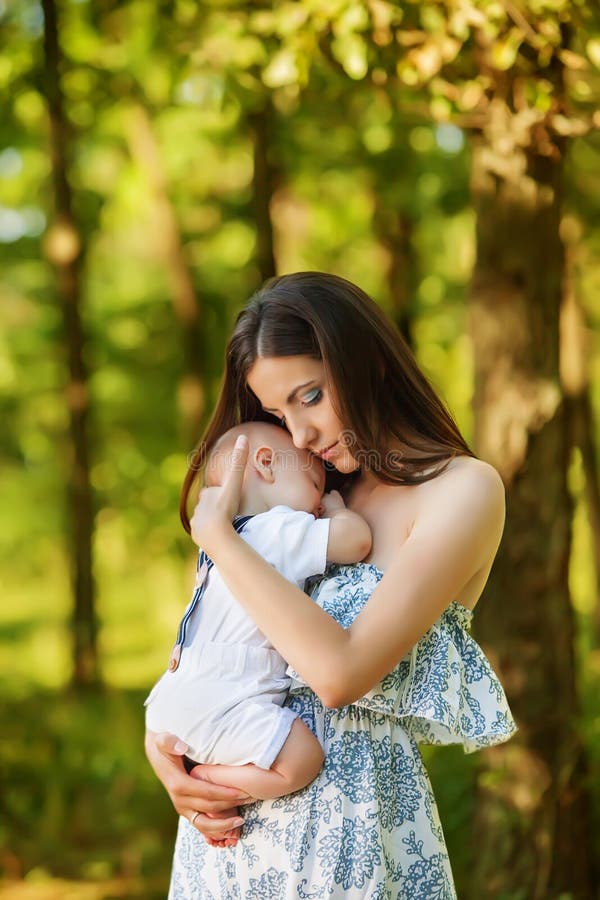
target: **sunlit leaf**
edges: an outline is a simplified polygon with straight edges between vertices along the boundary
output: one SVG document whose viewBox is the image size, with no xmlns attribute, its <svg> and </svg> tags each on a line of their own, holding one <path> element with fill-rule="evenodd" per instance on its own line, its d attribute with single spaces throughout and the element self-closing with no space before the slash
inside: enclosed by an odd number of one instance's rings
<svg viewBox="0 0 600 900">
<path fill-rule="evenodd" d="M 411 64 L 408 60 L 401 60 L 397 66 L 397 72 L 400 79 L 403 83 L 409 86 L 416 86 L 419 82 L 419 73 L 415 66 Z"/>
<path fill-rule="evenodd" d="M 363 2 L 350 2 L 345 9 L 334 18 L 333 23 L 334 32 L 340 36 L 346 34 L 363 30 L 369 25 L 369 14 Z"/>
<path fill-rule="evenodd" d="M 561 61 L 566 67 L 578 71 L 589 69 L 589 61 L 579 54 L 563 48 L 558 54 Z"/>
<path fill-rule="evenodd" d="M 299 72 L 296 58 L 294 53 L 289 48 L 284 48 L 273 57 L 267 67 L 263 70 L 262 77 L 263 82 L 269 87 L 280 87 L 285 85 L 297 83 L 299 76 Z"/>
<path fill-rule="evenodd" d="M 457 98 L 457 107 L 461 110 L 470 110 L 476 107 L 484 95 L 484 87 L 480 81 L 472 80 L 460 86 Z"/>
<path fill-rule="evenodd" d="M 308 6 L 304 3 L 299 3 L 292 0 L 292 2 L 279 3 L 274 11 L 274 17 L 276 25 L 276 31 L 279 35 L 283 36 L 295 34 L 299 30 L 304 27 L 309 16 L 309 11 Z"/>
<path fill-rule="evenodd" d="M 332 49 L 335 56 L 342 65 L 346 73 L 352 78 L 358 80 L 363 79 L 368 70 L 367 53 L 367 48 L 365 42 L 359 35 L 353 34 L 344 34 L 332 41 Z"/>
<path fill-rule="evenodd" d="M 592 38 L 586 42 L 586 52 L 591 62 L 598 68 L 600 68 L 600 38 Z"/>
<path fill-rule="evenodd" d="M 514 65 L 518 51 L 523 39 L 523 35 L 521 31 L 517 29 L 512 29 L 507 36 L 502 39 L 495 42 L 491 50 L 491 60 L 495 68 L 502 70 L 507 70 Z"/>
<path fill-rule="evenodd" d="M 435 42 L 431 41 L 421 47 L 411 50 L 408 55 L 407 60 L 417 71 L 423 80 L 427 80 L 437 73 L 441 67 L 442 63 L 442 57 L 438 46 Z"/>
<path fill-rule="evenodd" d="M 432 117 L 435 121 L 442 122 L 448 121 L 451 117 L 452 113 L 452 105 L 446 97 L 436 96 L 430 100 L 429 109 Z"/>
<path fill-rule="evenodd" d="M 564 136 L 573 136 L 586 134 L 589 130 L 589 124 L 584 120 L 573 117 L 569 117 L 561 115 L 556 115 L 552 117 L 552 126 L 557 133 Z"/>
</svg>

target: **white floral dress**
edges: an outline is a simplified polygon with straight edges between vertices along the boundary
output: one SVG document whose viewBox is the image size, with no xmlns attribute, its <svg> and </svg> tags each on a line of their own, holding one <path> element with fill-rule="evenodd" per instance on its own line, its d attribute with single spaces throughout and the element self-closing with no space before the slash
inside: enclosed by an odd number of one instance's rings
<svg viewBox="0 0 600 900">
<path fill-rule="evenodd" d="M 449 900 L 456 897 L 451 868 L 432 790 L 418 750 L 418 743 L 462 743 L 466 752 L 505 741 L 516 729 L 502 688 L 485 655 L 469 634 L 472 612 L 454 601 L 400 664 L 365 696 L 342 709 L 325 709 L 313 692 L 295 675 L 287 702 L 316 734 L 325 750 L 325 763 L 318 777 L 307 788 L 276 800 L 258 802 L 241 810 L 245 820 L 241 841 L 230 849 L 211 848 L 185 818 L 179 820 L 169 900 L 325 900 Z M 315 601 L 345 627 L 349 626 L 366 602 L 383 574 L 375 566 L 365 563 L 353 565 L 331 565 L 312 591 Z"/>
</svg>

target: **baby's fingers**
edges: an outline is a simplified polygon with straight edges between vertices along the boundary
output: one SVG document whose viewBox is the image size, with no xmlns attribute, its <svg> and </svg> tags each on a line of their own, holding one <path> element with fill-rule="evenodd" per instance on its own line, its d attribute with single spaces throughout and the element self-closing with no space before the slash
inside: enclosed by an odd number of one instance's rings
<svg viewBox="0 0 600 900">
<path fill-rule="evenodd" d="M 332 491 L 323 495 L 322 500 L 322 504 L 324 507 L 326 514 L 330 514 L 339 509 L 345 509 L 345 504 L 341 495 L 338 491 L 332 490 Z"/>
</svg>

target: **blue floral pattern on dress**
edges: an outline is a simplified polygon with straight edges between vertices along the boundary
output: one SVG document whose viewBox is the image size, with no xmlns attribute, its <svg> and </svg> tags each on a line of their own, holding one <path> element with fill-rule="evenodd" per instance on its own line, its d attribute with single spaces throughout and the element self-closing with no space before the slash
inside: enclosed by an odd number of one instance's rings
<svg viewBox="0 0 600 900">
<path fill-rule="evenodd" d="M 469 634 L 472 612 L 454 601 L 402 661 L 365 696 L 341 709 L 327 709 L 295 673 L 287 703 L 316 734 L 325 751 L 325 764 L 316 779 L 300 792 L 271 801 L 258 802 L 240 809 L 245 821 L 241 840 L 232 849 L 211 848 L 185 818 L 180 819 L 169 896 L 170 900 L 299 900 L 456 900 L 449 859 L 433 793 L 417 744 L 461 743 L 467 752 L 506 740 L 516 729 L 502 688 L 485 655 Z M 329 566 L 323 578 L 313 582 L 312 598 L 346 628 L 365 605 L 383 574 L 375 566 L 364 564 Z"/>
<path fill-rule="evenodd" d="M 277 900 L 285 894 L 285 889 L 288 876 L 286 872 L 278 871 L 271 867 L 259 879 L 251 878 L 249 890 L 246 893 L 247 900 Z M 222 896 L 229 896 L 225 894 Z"/>
<path fill-rule="evenodd" d="M 377 835 L 370 822 L 365 822 L 360 818 L 348 819 L 344 817 L 341 825 L 329 831 L 323 838 L 317 851 L 317 856 L 320 860 L 325 879 L 332 870 L 334 882 L 342 887 L 348 893 L 353 887 L 363 888 L 366 882 L 370 881 L 381 861 L 381 846 L 377 839 Z"/>
</svg>

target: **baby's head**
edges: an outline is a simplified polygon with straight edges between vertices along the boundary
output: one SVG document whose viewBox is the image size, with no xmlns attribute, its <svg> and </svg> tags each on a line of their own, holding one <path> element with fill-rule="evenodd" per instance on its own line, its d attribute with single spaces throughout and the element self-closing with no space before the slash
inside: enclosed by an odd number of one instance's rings
<svg viewBox="0 0 600 900">
<path fill-rule="evenodd" d="M 220 484 L 227 468 L 236 439 L 240 434 L 245 434 L 249 441 L 249 453 L 243 483 L 240 512 L 253 514 L 265 511 L 279 505 L 284 505 L 293 509 L 318 515 L 325 484 L 325 475 L 322 462 L 307 450 L 295 448 L 288 432 L 279 426 L 260 422 L 247 422 L 229 429 L 214 445 L 207 461 L 205 473 L 205 485 L 212 486 Z"/>
</svg>

